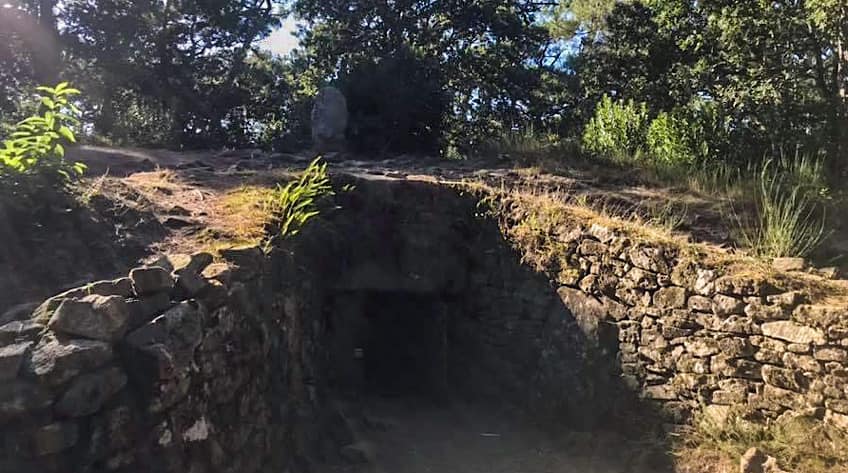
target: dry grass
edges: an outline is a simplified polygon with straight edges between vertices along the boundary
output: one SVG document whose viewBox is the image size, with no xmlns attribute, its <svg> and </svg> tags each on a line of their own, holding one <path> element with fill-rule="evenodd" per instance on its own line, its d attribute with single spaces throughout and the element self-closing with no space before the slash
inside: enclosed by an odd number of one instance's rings
<svg viewBox="0 0 848 473">
<path fill-rule="evenodd" d="M 674 452 L 677 459 L 678 472 L 704 472 L 704 465 L 714 465 L 710 471 L 717 473 L 737 471 L 740 457 L 751 447 L 757 447 L 768 454 L 775 457 L 782 468 L 799 473 L 848 473 L 848 434 L 812 418 L 798 417 L 765 425 L 745 420 L 740 414 L 734 413 L 723 423 L 704 417 L 697 419 L 692 428 L 681 436 Z"/>
<path fill-rule="evenodd" d="M 125 179 L 133 186 L 143 193 L 161 193 L 170 195 L 178 191 L 184 186 L 176 171 L 169 169 L 156 169 L 158 170 L 147 172 L 141 172 L 133 174 Z"/>
<path fill-rule="evenodd" d="M 553 188 L 542 185 L 501 185 L 497 187 L 479 181 L 452 183 L 458 187 L 474 192 L 490 209 L 501 225 L 502 230 L 522 253 L 524 260 L 536 269 L 550 274 L 563 284 L 570 276 L 569 271 L 573 262 L 567 261 L 564 255 L 568 254 L 568 242 L 563 241 L 564 234 L 572 229 L 596 224 L 638 241 L 644 241 L 674 249 L 705 266 L 717 269 L 720 274 L 729 274 L 764 281 L 784 290 L 799 290 L 807 293 L 813 303 L 848 306 L 848 281 L 831 281 L 812 274 L 776 272 L 767 261 L 705 243 L 692 242 L 687 233 L 676 231 L 686 217 L 687 206 L 661 206 L 645 211 L 645 207 L 636 208 L 588 200 L 588 196 L 565 188 Z"/>
<path fill-rule="evenodd" d="M 214 212 L 215 218 L 210 227 L 201 238 L 206 243 L 207 247 L 215 252 L 223 248 L 244 245 L 255 245 L 263 241 L 266 236 L 267 225 L 272 222 L 273 215 L 267 203 L 274 193 L 274 188 L 256 186 L 245 186 L 229 191 L 214 204 Z"/>
</svg>

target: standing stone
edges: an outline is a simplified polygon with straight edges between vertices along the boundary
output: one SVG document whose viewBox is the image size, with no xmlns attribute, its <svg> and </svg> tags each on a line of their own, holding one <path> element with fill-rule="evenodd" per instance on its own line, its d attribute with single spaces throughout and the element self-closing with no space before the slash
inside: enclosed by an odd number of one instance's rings
<svg viewBox="0 0 848 473">
<path fill-rule="evenodd" d="M 348 120 L 347 102 L 343 94 L 337 89 L 333 87 L 325 87 L 319 91 L 314 101 L 311 117 L 312 123 L 312 135 L 314 148 L 320 152 L 337 150 L 343 147 Z"/>
</svg>

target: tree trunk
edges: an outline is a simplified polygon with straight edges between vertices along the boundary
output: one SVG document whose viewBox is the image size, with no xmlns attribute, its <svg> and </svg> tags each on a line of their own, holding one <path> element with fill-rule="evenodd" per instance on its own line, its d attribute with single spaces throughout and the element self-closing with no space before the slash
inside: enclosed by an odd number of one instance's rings
<svg viewBox="0 0 848 473">
<path fill-rule="evenodd" d="M 33 59 L 35 78 L 39 84 L 52 86 L 59 82 L 59 75 L 61 68 L 61 50 L 55 14 L 56 0 L 37 0 L 37 21 L 38 27 L 37 36 L 34 40 Z"/>
</svg>

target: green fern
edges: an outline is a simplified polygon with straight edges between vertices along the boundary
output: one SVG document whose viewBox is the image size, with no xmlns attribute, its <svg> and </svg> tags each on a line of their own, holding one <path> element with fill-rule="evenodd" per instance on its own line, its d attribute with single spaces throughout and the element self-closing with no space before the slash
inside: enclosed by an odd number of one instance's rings
<svg viewBox="0 0 848 473">
<path fill-rule="evenodd" d="M 322 162 L 320 156 L 310 163 L 299 179 L 290 182 L 285 185 L 278 185 L 273 195 L 267 203 L 270 211 L 274 215 L 279 229 L 276 237 L 287 238 L 295 235 L 312 219 L 320 214 L 319 202 L 322 198 L 335 195 L 327 171 L 327 164 Z"/>
</svg>

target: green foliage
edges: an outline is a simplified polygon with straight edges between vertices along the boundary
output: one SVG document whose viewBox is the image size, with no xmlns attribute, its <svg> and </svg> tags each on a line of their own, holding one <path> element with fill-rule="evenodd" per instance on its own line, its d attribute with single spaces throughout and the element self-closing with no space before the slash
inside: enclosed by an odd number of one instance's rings
<svg viewBox="0 0 848 473">
<path fill-rule="evenodd" d="M 810 174 L 820 167 L 809 162 L 787 169 L 778 162 L 767 160 L 752 179 L 754 208 L 750 215 L 742 216 L 737 212 L 735 218 L 742 241 L 754 254 L 764 257 L 803 257 L 815 250 L 826 236 L 826 222 L 820 194 L 811 184 L 820 180 L 821 176 L 816 177 Z"/>
<path fill-rule="evenodd" d="M 465 152 L 486 137 L 513 126 L 528 123 L 529 110 L 545 110 L 548 99 L 542 94 L 534 94 L 548 71 L 544 66 L 549 38 L 548 30 L 536 19 L 543 5 L 531 0 L 470 0 L 459 2 L 434 2 L 430 0 L 409 0 L 398 3 L 392 0 L 365 0 L 352 3 L 347 0 L 294 0 L 294 13 L 310 25 L 302 36 L 303 51 L 310 59 L 312 74 L 322 78 L 346 76 L 362 64 L 378 64 L 407 50 L 413 52 L 417 61 L 405 63 L 404 73 L 379 83 L 369 84 L 373 95 L 384 90 L 414 99 L 413 104 L 432 100 L 423 111 L 406 110 L 428 119 L 419 126 L 428 128 L 423 135 L 438 134 L 443 147 Z M 431 120 L 432 113 L 441 113 L 440 120 Z M 393 130 L 395 124 L 387 121 L 383 126 Z M 417 88 L 423 97 L 414 97 Z"/>
<path fill-rule="evenodd" d="M 0 150 L 0 177 L 16 179 L 26 175 L 37 175 L 50 178 L 57 176 L 68 180 L 74 175 L 81 175 L 86 167 L 81 163 L 68 163 L 64 158 L 66 144 L 76 142 L 75 134 L 72 130 L 78 123 L 79 109 L 69 100 L 80 93 L 77 89 L 71 88 L 66 81 L 54 87 L 41 86 L 37 88 L 40 99 L 40 112 L 18 123 Z"/>
<path fill-rule="evenodd" d="M 662 122 L 664 133 L 654 130 L 661 156 L 677 159 L 691 148 L 699 156 L 701 144 L 705 143 L 710 156 L 744 168 L 779 149 L 799 146 L 806 152 L 817 151 L 825 142 L 830 169 L 845 168 L 848 144 L 848 55 L 840 45 L 848 44 L 848 6 L 842 0 L 779 0 L 772 2 L 674 2 L 659 0 L 646 0 L 642 2 L 619 2 L 609 11 L 603 2 L 597 2 L 598 12 L 610 11 L 603 19 L 603 35 L 584 35 L 581 50 L 573 62 L 584 100 L 575 104 L 588 116 L 605 94 L 646 103 L 652 114 L 671 113 Z M 685 145 L 676 125 L 691 121 L 692 102 L 708 103 L 715 115 L 705 123 L 704 142 Z M 580 18 L 579 9 L 572 6 L 568 18 Z"/>
<path fill-rule="evenodd" d="M 339 79 L 339 85 L 347 100 L 350 117 L 348 138 L 355 150 L 367 152 L 383 151 L 406 152 L 438 152 L 443 129 L 443 119 L 447 105 L 447 98 L 443 91 L 444 85 L 436 63 L 418 56 L 407 47 L 387 57 L 358 64 Z M 405 77 L 402 81 L 397 77 Z"/>
<path fill-rule="evenodd" d="M 697 158 L 697 154 L 689 135 L 689 124 L 679 116 L 662 111 L 651 123 L 648 129 L 646 140 L 649 154 L 651 159 L 667 165 L 688 165 L 694 163 Z"/>
<path fill-rule="evenodd" d="M 637 103 L 632 100 L 615 102 L 608 96 L 604 96 L 596 109 L 595 114 L 586 127 L 582 139 L 583 146 L 588 151 L 599 156 L 619 161 L 627 161 L 635 159 L 642 153 L 645 143 L 646 131 L 649 124 L 647 106 L 643 103 Z"/>
<path fill-rule="evenodd" d="M 312 219 L 320 214 L 319 202 L 323 198 L 334 195 L 334 193 L 327 170 L 327 164 L 322 162 L 319 156 L 310 163 L 299 179 L 289 182 L 284 186 L 279 184 L 267 202 L 268 209 L 274 216 L 279 229 L 276 237 L 284 239 L 295 235 Z"/>
</svg>

